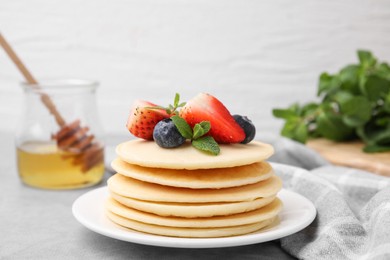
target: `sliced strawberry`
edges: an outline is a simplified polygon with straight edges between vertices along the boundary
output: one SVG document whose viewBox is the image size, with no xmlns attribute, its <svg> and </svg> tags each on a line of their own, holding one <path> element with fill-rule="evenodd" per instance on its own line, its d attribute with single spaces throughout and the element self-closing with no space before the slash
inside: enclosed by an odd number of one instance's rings
<svg viewBox="0 0 390 260">
<path fill-rule="evenodd" d="M 209 134 L 219 143 L 241 143 L 245 138 L 245 132 L 234 119 L 225 106 L 216 98 L 209 94 L 201 93 L 186 103 L 186 105 L 180 110 L 180 116 L 186 120 L 188 124 L 192 127 L 197 123 L 204 121 L 210 121 L 211 127 Z"/>
<path fill-rule="evenodd" d="M 153 131 L 156 124 L 160 121 L 164 119 L 169 117 L 169 116 L 164 109 L 151 109 L 149 108 L 158 106 L 153 103 L 141 100 L 137 100 L 133 105 L 130 112 L 126 126 L 130 132 L 135 136 L 141 138 L 149 140 L 153 140 Z"/>
</svg>

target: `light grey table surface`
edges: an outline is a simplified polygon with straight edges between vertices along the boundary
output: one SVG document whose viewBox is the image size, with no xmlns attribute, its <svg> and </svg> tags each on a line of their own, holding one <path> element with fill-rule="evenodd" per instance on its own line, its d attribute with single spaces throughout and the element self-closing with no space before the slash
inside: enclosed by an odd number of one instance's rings
<svg viewBox="0 0 390 260">
<path fill-rule="evenodd" d="M 16 164 L 16 153 L 12 134 L 0 132 L 0 172 L 1 176 L 0 187 L 1 194 L 0 201 L 0 259 L 221 259 L 293 259 L 279 247 L 279 242 L 275 241 L 259 244 L 227 248 L 198 249 L 168 248 L 136 244 L 109 238 L 91 231 L 80 224 L 73 216 L 71 210 L 72 203 L 80 196 L 88 191 L 105 185 L 110 173 L 106 172 L 103 182 L 94 187 L 84 189 L 56 191 L 36 189 L 22 184 L 18 176 Z"/>
</svg>

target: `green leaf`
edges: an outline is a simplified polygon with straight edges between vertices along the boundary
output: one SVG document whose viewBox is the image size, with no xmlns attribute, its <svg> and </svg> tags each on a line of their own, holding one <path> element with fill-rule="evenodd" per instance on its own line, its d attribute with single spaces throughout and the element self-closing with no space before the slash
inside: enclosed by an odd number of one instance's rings
<svg viewBox="0 0 390 260">
<path fill-rule="evenodd" d="M 211 127 L 211 125 L 209 121 L 203 121 L 199 123 L 203 129 L 204 130 L 204 134 L 208 133 L 210 131 Z"/>
<path fill-rule="evenodd" d="M 295 130 L 299 123 L 300 119 L 298 118 L 296 119 L 287 120 L 284 125 L 281 131 L 281 135 L 289 138 L 294 139 L 295 135 Z"/>
<path fill-rule="evenodd" d="M 193 137 L 191 138 L 196 139 L 204 135 L 205 133 L 201 125 L 199 124 L 195 124 L 194 128 L 193 129 Z"/>
<path fill-rule="evenodd" d="M 218 155 L 220 152 L 220 148 L 218 144 L 214 139 L 213 137 L 209 136 L 204 136 L 192 141 L 192 145 L 199 150 L 209 153 L 213 155 Z"/>
<path fill-rule="evenodd" d="M 376 125 L 380 126 L 381 127 L 386 127 L 388 125 L 390 128 L 390 115 L 387 115 L 387 117 L 378 118 L 374 121 Z"/>
<path fill-rule="evenodd" d="M 333 89 L 337 87 L 336 85 L 335 87 L 335 81 L 334 76 L 329 75 L 329 74 L 325 72 L 321 74 L 319 78 L 318 90 L 317 95 L 320 96 L 321 94 L 330 92 Z"/>
<path fill-rule="evenodd" d="M 390 113 L 390 93 L 389 93 L 385 96 L 383 108 L 384 110 L 385 111 L 389 113 Z"/>
<path fill-rule="evenodd" d="M 363 68 L 361 68 L 361 70 L 359 72 L 358 78 L 360 93 L 365 93 L 365 86 L 367 79 L 366 70 Z"/>
<path fill-rule="evenodd" d="M 184 107 L 186 104 L 186 102 L 183 102 L 179 104 L 178 107 Z"/>
<path fill-rule="evenodd" d="M 211 125 L 210 122 L 206 121 L 202 121 L 202 122 L 195 124 L 195 125 L 193 129 L 193 135 L 192 139 L 196 139 L 204 135 L 211 129 Z"/>
<path fill-rule="evenodd" d="M 363 67 L 370 67 L 375 65 L 377 61 L 370 51 L 362 50 L 358 50 L 358 57 L 360 62 Z"/>
<path fill-rule="evenodd" d="M 153 110 L 166 110 L 166 108 L 161 106 L 153 106 L 149 107 L 147 106 L 143 108 L 146 108 L 144 109 Z"/>
<path fill-rule="evenodd" d="M 368 145 L 382 145 L 389 146 L 390 148 L 390 124 L 384 125 L 380 125 L 376 124 L 375 120 L 368 122 L 365 126 L 363 126 L 358 128 L 357 131 L 358 136 Z"/>
<path fill-rule="evenodd" d="M 281 132 L 281 135 L 290 138 L 299 142 L 304 143 L 307 141 L 308 135 L 308 127 L 303 120 L 299 118 L 295 118 L 297 119 L 287 120 Z"/>
<path fill-rule="evenodd" d="M 363 96 L 355 96 L 341 103 L 340 104 L 340 108 L 342 116 L 343 122 L 347 125 L 351 127 L 357 127 L 363 125 L 367 122 L 368 122 L 371 117 L 371 105 L 367 98 Z"/>
<path fill-rule="evenodd" d="M 388 64 L 384 62 L 378 65 L 380 66 L 377 67 L 376 74 L 378 76 L 385 79 L 390 80 L 390 68 L 389 64 Z"/>
<path fill-rule="evenodd" d="M 193 135 L 193 133 L 192 129 L 188 123 L 182 118 L 176 115 L 175 115 L 171 117 L 171 119 L 174 123 L 181 135 L 187 139 L 192 139 Z"/>
<path fill-rule="evenodd" d="M 359 72 L 359 66 L 357 65 L 349 65 L 340 70 L 339 74 L 339 78 L 341 82 L 341 89 L 350 93 L 350 94 L 354 94 L 356 95 L 360 94 L 359 82 L 358 78 Z"/>
<path fill-rule="evenodd" d="M 301 110 L 301 114 L 304 116 L 316 116 L 313 114 L 317 113 L 318 107 L 319 109 L 319 104 L 313 103 L 309 103 L 305 105 L 304 105 Z"/>
<path fill-rule="evenodd" d="M 274 117 L 286 119 L 296 118 L 297 116 L 296 112 L 291 110 L 292 109 L 273 109 L 272 112 Z"/>
<path fill-rule="evenodd" d="M 354 132 L 352 127 L 347 126 L 343 121 L 341 117 L 341 116 L 329 112 L 325 113 L 322 113 L 318 116 L 316 121 L 317 125 L 317 132 L 318 132 L 323 136 L 328 139 L 336 141 L 347 140 L 351 138 Z"/>
<path fill-rule="evenodd" d="M 346 102 L 347 102 L 355 96 L 348 91 L 340 90 L 332 96 L 332 100 L 337 102 L 338 104 L 342 104 Z"/>
<path fill-rule="evenodd" d="M 295 140 L 299 141 L 297 142 L 305 143 L 307 141 L 308 135 L 308 129 L 307 125 L 303 122 L 299 124 L 298 124 L 295 130 Z"/>
<path fill-rule="evenodd" d="M 180 96 L 177 92 L 175 95 L 174 101 L 174 105 L 172 106 L 177 107 L 178 107 L 178 105 L 180 100 Z"/>
<path fill-rule="evenodd" d="M 380 99 L 383 99 L 390 91 L 390 81 L 380 77 L 373 75 L 374 76 L 369 76 L 366 81 L 364 91 L 365 89 L 365 96 L 371 101 L 376 102 Z"/>
</svg>

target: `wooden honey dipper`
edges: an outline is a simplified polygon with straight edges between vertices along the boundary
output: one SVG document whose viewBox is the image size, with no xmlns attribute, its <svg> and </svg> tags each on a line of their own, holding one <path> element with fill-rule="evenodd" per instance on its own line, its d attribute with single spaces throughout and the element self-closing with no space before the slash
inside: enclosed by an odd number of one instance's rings
<svg viewBox="0 0 390 260">
<path fill-rule="evenodd" d="M 82 127 L 80 120 L 76 120 L 70 123 L 67 123 L 56 107 L 49 95 L 41 91 L 40 92 L 41 100 L 45 106 L 54 117 L 60 129 L 56 134 L 52 135 L 52 139 L 56 140 L 58 146 L 61 150 L 78 155 L 73 163 L 80 165 L 83 172 L 86 172 L 104 160 L 104 152 L 103 145 L 95 139 L 94 135 L 88 134 L 89 128 L 86 126 Z M 22 74 L 30 87 L 36 90 L 41 89 L 37 81 L 22 62 L 5 39 L 0 32 L 0 44 Z"/>
</svg>

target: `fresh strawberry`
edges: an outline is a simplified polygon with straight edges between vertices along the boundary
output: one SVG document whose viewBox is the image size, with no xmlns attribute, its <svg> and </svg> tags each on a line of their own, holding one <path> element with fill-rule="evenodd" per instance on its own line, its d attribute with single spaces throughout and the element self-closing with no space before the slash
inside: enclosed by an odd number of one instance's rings
<svg viewBox="0 0 390 260">
<path fill-rule="evenodd" d="M 218 143 L 241 143 L 245 138 L 245 133 L 244 131 L 235 120 L 225 106 L 216 98 L 210 94 L 200 93 L 195 97 L 186 103 L 186 104 L 180 111 L 180 116 L 186 120 L 188 124 L 192 127 L 197 123 L 204 121 L 209 121 L 211 125 L 209 133 Z"/>
<path fill-rule="evenodd" d="M 133 105 L 129 115 L 128 120 L 126 126 L 130 132 L 135 136 L 141 138 L 149 140 L 153 140 L 153 131 L 156 124 L 160 121 L 164 119 L 169 117 L 165 110 L 150 102 L 145 101 L 141 100 L 137 100 Z"/>
</svg>

